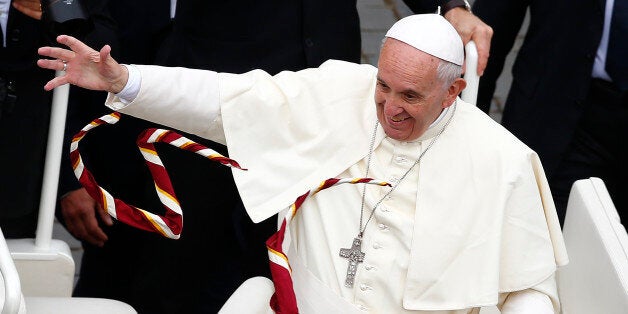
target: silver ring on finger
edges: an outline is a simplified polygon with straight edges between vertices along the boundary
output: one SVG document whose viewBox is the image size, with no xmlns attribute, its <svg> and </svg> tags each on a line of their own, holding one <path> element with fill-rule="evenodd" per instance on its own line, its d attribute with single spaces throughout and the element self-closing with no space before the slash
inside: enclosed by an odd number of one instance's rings
<svg viewBox="0 0 628 314">
<path fill-rule="evenodd" d="M 67 69 L 67 61 L 62 60 L 63 66 L 62 72 L 63 71 L 65 72 Z"/>
</svg>

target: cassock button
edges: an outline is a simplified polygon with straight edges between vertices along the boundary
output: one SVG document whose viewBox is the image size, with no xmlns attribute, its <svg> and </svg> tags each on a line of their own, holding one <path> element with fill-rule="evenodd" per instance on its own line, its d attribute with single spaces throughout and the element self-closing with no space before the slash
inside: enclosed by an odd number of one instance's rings
<svg viewBox="0 0 628 314">
<path fill-rule="evenodd" d="M 372 265 L 367 265 L 366 264 L 365 269 L 370 271 L 371 270 L 374 268 Z"/>
<path fill-rule="evenodd" d="M 370 287 L 369 286 L 365 284 L 362 284 L 361 283 L 360 288 L 362 291 L 366 291 L 370 289 Z"/>
<path fill-rule="evenodd" d="M 379 243 L 374 243 L 373 246 L 374 249 L 378 249 L 382 247 Z"/>
<path fill-rule="evenodd" d="M 378 226 L 379 229 L 383 231 L 387 230 L 388 228 L 389 227 L 383 224 L 381 222 Z"/>
<path fill-rule="evenodd" d="M 396 158 L 395 156 L 395 161 L 399 164 L 401 164 L 407 162 L 407 158 L 406 158 L 403 156 L 397 156 Z"/>
</svg>

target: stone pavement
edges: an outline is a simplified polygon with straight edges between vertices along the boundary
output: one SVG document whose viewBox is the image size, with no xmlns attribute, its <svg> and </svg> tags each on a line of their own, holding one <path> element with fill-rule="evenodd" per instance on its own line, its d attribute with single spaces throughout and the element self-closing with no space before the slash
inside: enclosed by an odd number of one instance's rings
<svg viewBox="0 0 628 314">
<path fill-rule="evenodd" d="M 412 14 L 408 7 L 400 0 L 358 0 L 358 10 L 360 14 L 362 34 L 362 62 L 376 65 L 381 44 L 381 41 L 387 29 L 396 21 L 401 18 Z M 514 49 L 507 58 L 505 68 L 501 78 L 498 80 L 495 94 L 491 106 L 490 114 L 493 119 L 500 121 L 504 103 L 507 95 L 511 80 L 510 69 L 521 44 L 527 25 L 527 20 L 515 44 Z M 53 238 L 66 241 L 70 245 L 76 265 L 76 275 L 80 267 L 80 261 L 82 254 L 82 249 L 80 243 L 70 235 L 59 223 L 55 223 L 53 231 Z"/>
</svg>

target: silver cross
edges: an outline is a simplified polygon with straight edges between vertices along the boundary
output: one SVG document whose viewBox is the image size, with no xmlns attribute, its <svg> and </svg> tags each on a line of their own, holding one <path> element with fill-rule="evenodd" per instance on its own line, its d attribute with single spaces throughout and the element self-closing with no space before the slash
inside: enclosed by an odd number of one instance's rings
<svg viewBox="0 0 628 314">
<path fill-rule="evenodd" d="M 348 266 L 346 278 L 345 283 L 345 287 L 352 288 L 354 284 L 354 281 L 358 263 L 362 263 L 364 261 L 365 253 L 361 252 L 361 237 L 356 237 L 353 241 L 351 249 L 345 248 L 341 248 L 339 254 L 342 258 L 348 258 Z"/>
</svg>

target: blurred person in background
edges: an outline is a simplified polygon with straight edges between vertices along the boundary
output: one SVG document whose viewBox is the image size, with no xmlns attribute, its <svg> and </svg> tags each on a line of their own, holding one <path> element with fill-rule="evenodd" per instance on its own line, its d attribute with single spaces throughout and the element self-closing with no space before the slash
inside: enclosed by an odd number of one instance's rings
<svg viewBox="0 0 628 314">
<path fill-rule="evenodd" d="M 628 147 L 626 141 L 628 131 L 628 0 L 541 1 L 476 0 L 472 11 L 494 29 L 488 65 L 480 83 L 477 104 L 488 112 L 497 79 L 501 74 L 506 57 L 512 48 L 528 9 L 530 14 L 529 27 L 512 69 L 512 82 L 505 106 L 501 123 L 515 135 L 539 154 L 544 166 L 556 205 L 560 220 L 564 221 L 570 189 L 575 180 L 600 176 L 608 189 L 622 221 L 628 219 Z"/>
<path fill-rule="evenodd" d="M 39 85 L 55 76 L 54 72 L 43 70 L 36 66 L 37 48 L 43 44 L 54 44 L 55 25 L 48 15 L 42 15 L 42 9 L 39 0 L 0 1 L 0 21 L 2 28 L 2 33 L 0 52 L 0 162 L 2 166 L 0 173 L 0 226 L 6 238 L 35 238 L 39 208 L 52 99 L 52 94 L 41 89 Z M 116 46 L 111 37 L 101 36 L 113 25 L 100 0 L 82 0 L 82 4 L 89 21 L 84 22 L 90 26 L 83 29 L 68 29 L 90 44 L 94 43 L 91 38 L 98 37 L 104 41 L 95 43 L 97 47 L 106 42 Z M 91 32 L 86 38 L 82 32 Z"/>
</svg>

